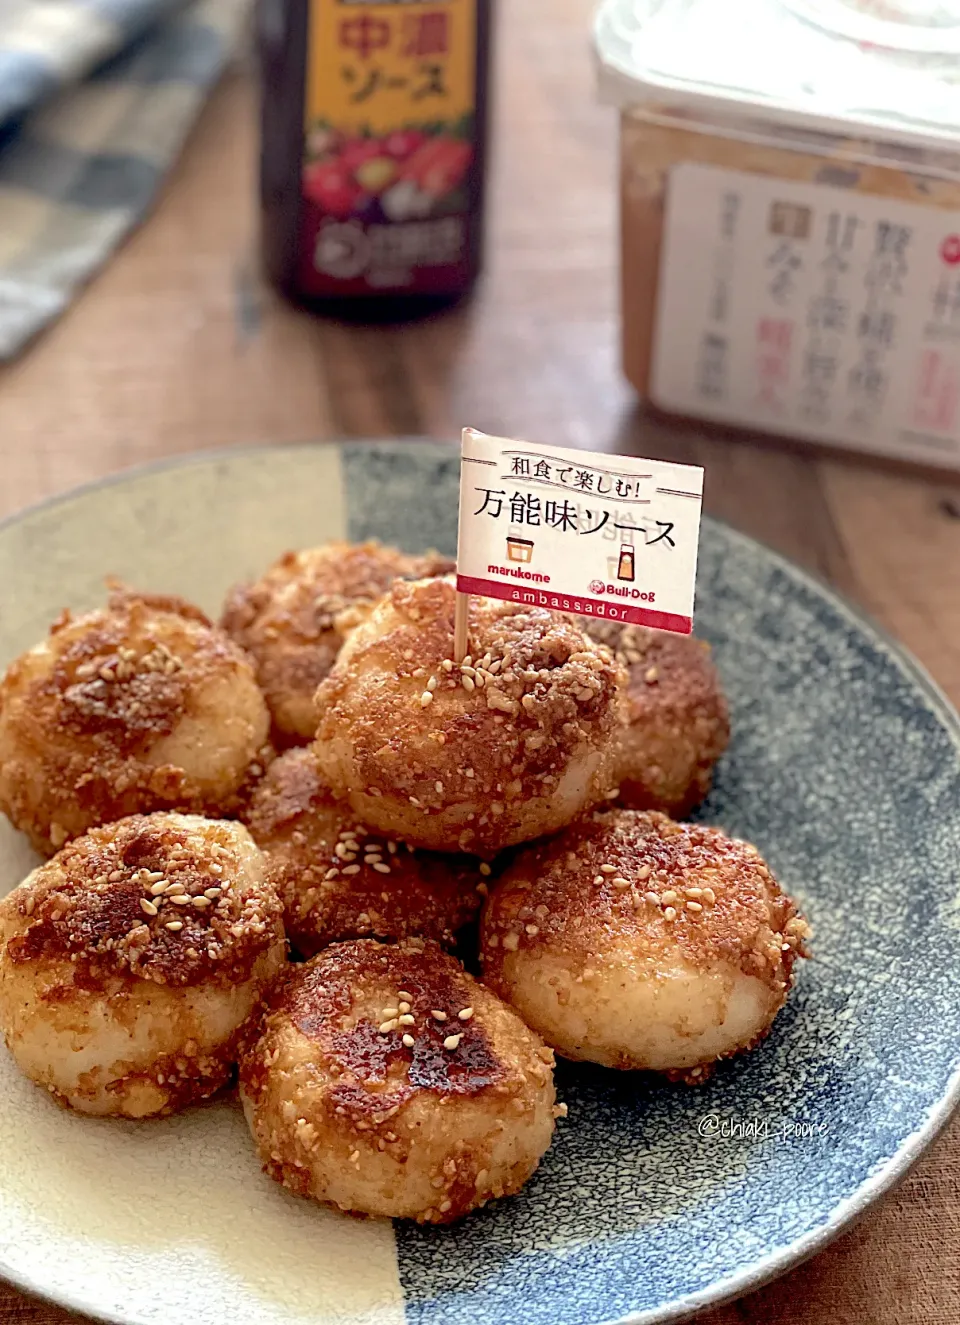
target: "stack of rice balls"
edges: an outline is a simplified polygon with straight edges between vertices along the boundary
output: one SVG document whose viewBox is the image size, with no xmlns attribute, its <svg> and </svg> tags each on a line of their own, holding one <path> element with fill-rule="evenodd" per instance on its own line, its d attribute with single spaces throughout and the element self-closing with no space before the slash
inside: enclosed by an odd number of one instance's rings
<svg viewBox="0 0 960 1325">
<path fill-rule="evenodd" d="M 459 664 L 452 653 L 455 594 L 449 561 L 372 544 L 336 544 L 284 556 L 255 584 L 232 591 L 218 627 L 188 602 L 111 585 L 106 608 L 75 618 L 65 611 L 42 642 L 13 662 L 0 685 L 0 807 L 47 860 L 0 903 L 0 1027 L 20 1069 L 62 1104 L 87 1114 L 138 1119 L 165 1115 L 217 1093 L 238 1071 L 242 1102 L 265 1170 L 293 1191 L 352 1212 L 444 1224 L 523 1186 L 550 1144 L 555 1124 L 554 1053 L 619 1069 L 648 1069 L 691 1082 L 705 1078 L 717 1060 L 756 1044 L 784 1002 L 809 929 L 754 847 L 711 828 L 678 822 L 703 796 L 728 737 L 727 709 L 707 649 L 699 641 L 477 597 L 470 602 L 468 655 Z"/>
</svg>

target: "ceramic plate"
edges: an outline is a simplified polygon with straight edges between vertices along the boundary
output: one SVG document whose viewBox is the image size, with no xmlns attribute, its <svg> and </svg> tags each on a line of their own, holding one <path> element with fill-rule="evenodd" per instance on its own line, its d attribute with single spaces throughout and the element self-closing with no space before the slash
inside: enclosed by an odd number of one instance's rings
<svg viewBox="0 0 960 1325">
<path fill-rule="evenodd" d="M 561 1065 L 557 1085 L 570 1115 L 526 1190 L 448 1230 L 352 1220 L 293 1198 L 260 1174 L 239 1110 L 229 1098 L 163 1122 L 123 1124 L 72 1117 L 19 1077 L 0 1048 L 0 1271 L 18 1284 L 94 1316 L 128 1325 L 460 1325 L 594 1325 L 621 1320 L 668 1321 L 756 1286 L 821 1247 L 901 1174 L 942 1125 L 957 1097 L 960 1056 L 960 749 L 957 718 L 915 665 L 834 596 L 764 548 L 708 520 L 703 535 L 697 598 L 697 630 L 711 640 L 731 700 L 734 737 L 701 817 L 756 842 L 815 924 L 815 954 L 766 1043 L 697 1090 L 582 1066 Z M 23 514 L 0 528 L 0 665 L 34 642 L 64 605 L 83 610 L 99 603 L 104 573 L 193 598 L 214 614 L 229 584 L 258 572 L 286 547 L 375 535 L 410 549 L 455 550 L 458 460 L 450 449 L 397 443 L 231 451 L 130 474 Z M 0 838 L 0 890 L 17 883 L 31 863 L 30 852 L 5 823 Z"/>
</svg>

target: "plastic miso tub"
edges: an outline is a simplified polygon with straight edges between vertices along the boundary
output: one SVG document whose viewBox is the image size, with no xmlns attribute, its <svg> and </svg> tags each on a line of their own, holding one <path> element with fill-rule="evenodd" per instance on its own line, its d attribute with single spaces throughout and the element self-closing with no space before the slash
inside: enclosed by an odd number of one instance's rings
<svg viewBox="0 0 960 1325">
<path fill-rule="evenodd" d="M 621 111 L 622 356 L 625 374 L 640 393 L 665 413 L 960 469 L 960 3 L 822 0 L 604 0 L 594 25 L 602 97 Z"/>
</svg>

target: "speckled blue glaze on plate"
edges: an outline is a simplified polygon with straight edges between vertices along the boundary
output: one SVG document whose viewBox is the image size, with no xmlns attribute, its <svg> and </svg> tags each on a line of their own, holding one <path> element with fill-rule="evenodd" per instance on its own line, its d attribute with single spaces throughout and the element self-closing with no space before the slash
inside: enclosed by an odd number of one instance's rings
<svg viewBox="0 0 960 1325">
<path fill-rule="evenodd" d="M 449 1229 L 360 1225 L 294 1200 L 258 1177 L 240 1121 L 228 1104 L 121 1131 L 61 1115 L 0 1063 L 0 1095 L 16 1093 L 9 1108 L 0 1097 L 0 1271 L 27 1287 L 94 1315 L 132 1325 L 341 1325 L 595 1325 L 672 1320 L 755 1287 L 820 1247 L 903 1172 L 946 1119 L 960 1088 L 960 730 L 957 717 L 915 665 L 837 598 L 778 557 L 723 526 L 704 522 L 695 628 L 712 643 L 731 703 L 734 737 L 700 817 L 755 841 L 814 923 L 814 954 L 767 1042 L 697 1090 L 579 1065 L 558 1068 L 558 1092 L 570 1111 L 540 1169 L 524 1192 Z M 195 597 L 214 612 L 230 581 L 255 573 L 284 547 L 345 535 L 454 551 L 459 461 L 450 449 L 411 443 L 235 451 L 187 459 L 80 492 L 0 526 L 0 665 L 29 642 L 60 605 L 89 606 L 104 571 Z M 15 1127 L 55 1163 L 55 1190 L 71 1166 L 84 1175 L 77 1210 L 110 1209 L 102 1218 L 74 1227 L 41 1183 L 29 1199 L 3 1140 Z M 182 1209 L 174 1242 L 125 1243 L 127 1171 L 154 1184 L 163 1209 Z M 0 833 L 0 890 L 15 879 L 16 842 Z M 224 1232 L 206 1214 L 206 1199 L 237 1213 Z M 200 1176 L 185 1182 L 187 1155 Z"/>
</svg>

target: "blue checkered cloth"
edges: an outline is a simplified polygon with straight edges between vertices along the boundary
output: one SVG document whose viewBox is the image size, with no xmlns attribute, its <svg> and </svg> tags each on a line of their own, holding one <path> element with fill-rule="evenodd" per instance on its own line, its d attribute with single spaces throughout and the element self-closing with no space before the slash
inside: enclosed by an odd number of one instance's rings
<svg viewBox="0 0 960 1325">
<path fill-rule="evenodd" d="M 0 0 L 0 359 L 10 358 L 64 309 L 151 206 L 209 90 L 234 52 L 250 0 Z"/>
</svg>

